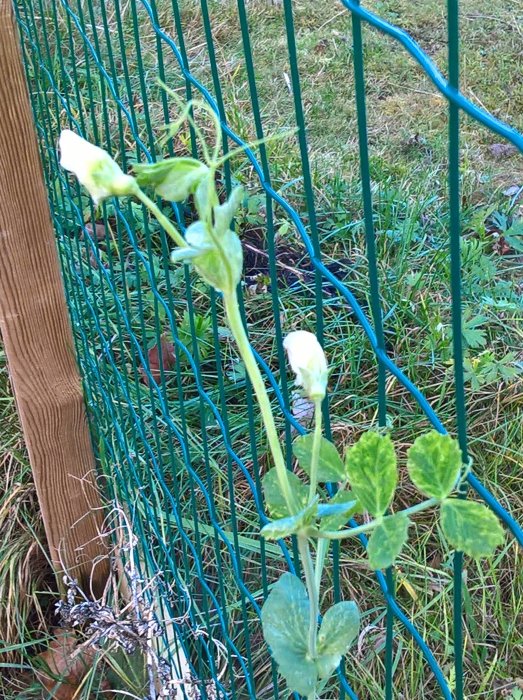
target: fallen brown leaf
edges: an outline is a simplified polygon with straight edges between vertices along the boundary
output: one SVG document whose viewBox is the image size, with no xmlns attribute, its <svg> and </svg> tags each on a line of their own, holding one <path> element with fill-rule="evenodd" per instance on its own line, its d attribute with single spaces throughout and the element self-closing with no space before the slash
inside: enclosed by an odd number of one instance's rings
<svg viewBox="0 0 523 700">
<path fill-rule="evenodd" d="M 101 241 L 105 240 L 105 225 L 98 223 L 93 224 L 89 223 L 85 225 L 85 231 L 86 235 L 90 237 L 92 240 Z"/>
<path fill-rule="evenodd" d="M 47 650 L 38 655 L 40 669 L 36 674 L 39 681 L 50 694 L 53 700 L 75 700 L 78 696 L 78 689 L 87 673 L 93 665 L 96 651 L 88 649 L 76 654 L 79 642 L 74 633 L 69 630 L 57 628 L 52 631 L 54 637 Z"/>
<path fill-rule="evenodd" d="M 148 352 L 148 358 L 150 373 L 157 384 L 161 384 L 160 356 L 164 372 L 172 369 L 175 363 L 175 358 L 174 345 L 166 336 L 162 336 L 160 340 L 160 349 L 157 343 Z M 149 375 L 145 368 L 141 366 L 140 371 L 143 383 L 149 386 Z"/>
<path fill-rule="evenodd" d="M 90 254 L 89 258 L 90 262 L 90 267 L 94 269 L 98 269 L 99 267 L 99 259 L 97 255 L 96 255 L 94 251 L 91 251 Z"/>
<path fill-rule="evenodd" d="M 514 252 L 510 245 L 505 240 L 504 236 L 500 235 L 493 244 L 492 248 L 495 253 L 501 256 L 510 254 Z"/>
</svg>

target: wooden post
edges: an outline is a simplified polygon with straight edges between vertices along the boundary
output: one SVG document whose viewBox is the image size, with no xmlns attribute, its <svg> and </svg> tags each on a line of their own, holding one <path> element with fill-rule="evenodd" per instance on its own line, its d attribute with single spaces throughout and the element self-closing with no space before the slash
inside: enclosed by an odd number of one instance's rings
<svg viewBox="0 0 523 700">
<path fill-rule="evenodd" d="M 0 328 L 7 356 L 10 374 L 33 473 L 52 560 L 58 574 L 66 570 L 79 581 L 87 593 L 90 584 L 96 596 L 106 581 L 108 570 L 104 541 L 100 536 L 103 517 L 96 487 L 93 456 L 79 375 L 74 355 L 73 342 L 61 278 L 58 258 L 21 56 L 18 35 L 11 0 L 0 0 L 0 159 Z"/>
</svg>

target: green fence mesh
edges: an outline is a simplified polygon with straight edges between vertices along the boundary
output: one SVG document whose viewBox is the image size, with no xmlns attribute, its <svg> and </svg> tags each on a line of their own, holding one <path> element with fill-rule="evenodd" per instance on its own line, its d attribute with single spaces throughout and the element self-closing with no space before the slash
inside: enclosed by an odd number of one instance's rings
<svg viewBox="0 0 523 700">
<path fill-rule="evenodd" d="M 246 281 L 240 296 L 249 334 L 268 382 L 290 463 L 292 434 L 303 431 L 304 419 L 285 372 L 281 335 L 296 323 L 315 331 L 341 368 L 329 400 L 350 434 L 361 423 L 427 420 L 443 433 L 445 428 L 423 395 L 389 357 L 390 342 L 382 310 L 367 127 L 363 22 L 397 39 L 449 102 L 449 161 L 450 257 L 457 430 L 464 455 L 468 452 L 461 338 L 459 119 L 462 111 L 523 150 L 523 137 L 468 102 L 459 92 L 458 0 L 448 1 L 448 82 L 408 34 L 362 8 L 356 0 L 343 0 L 338 9 L 353 18 L 346 34 L 354 71 L 354 94 L 359 144 L 359 178 L 366 246 L 364 269 L 322 250 L 330 235 L 317 208 L 319 198 L 307 141 L 308 111 L 299 82 L 307 80 L 307 69 L 300 70 L 291 0 L 264 8 L 274 24 L 267 40 L 288 86 L 287 106 L 280 125 L 265 122 L 271 95 L 270 82 L 260 89 L 248 21 L 263 3 L 162 0 L 17 0 L 15 4 L 75 339 L 93 435 L 108 498 L 119 504 L 133 526 L 144 580 L 153 581 L 163 635 L 158 641 L 174 677 L 185 674 L 184 656 L 196 685 L 182 684 L 172 697 L 277 698 L 285 696 L 260 631 L 259 612 L 269 586 L 284 569 L 297 567 L 294 550 L 259 539 L 259 528 L 266 522 L 259 485 L 267 460 L 260 417 L 225 325 L 219 299 L 184 268 L 170 267 L 168 240 L 137 203 L 110 202 L 97 213 L 83 191 L 58 167 L 56 144 L 60 129 L 70 127 L 107 148 L 126 169 L 135 161 L 156 160 L 161 125 L 171 120 L 177 109 L 154 81 L 158 76 L 185 98 L 200 94 L 218 112 L 223 129 L 223 152 L 247 138 L 264 136 L 282 125 L 300 128 L 286 146 L 299 166 L 286 169 L 286 153 L 262 146 L 225 166 L 220 184 L 227 190 L 239 179 L 251 188 L 246 215 L 238 225 L 245 230 Z M 453 648 L 432 633 L 428 643 L 394 597 L 393 572 L 373 578 L 356 569 L 354 582 L 347 579 L 347 553 L 334 546 L 330 594 L 337 600 L 354 586 L 379 602 L 364 612 L 366 629 L 384 629 L 369 657 L 356 649 L 346 669 L 340 668 L 329 697 L 393 697 L 394 673 L 405 658 L 424 659 L 421 675 L 411 672 L 411 697 L 463 698 L 462 555 L 453 556 L 454 626 L 446 629 Z M 468 482 L 522 541 L 518 526 L 472 474 Z M 369 295 L 355 297 L 349 280 L 367 270 Z M 169 213 L 183 230 L 192 215 L 188 207 L 172 205 Z M 392 379 L 404 387 L 403 397 L 387 407 L 388 381 Z M 188 131 L 175 148 L 197 155 L 193 134 Z M 280 244 L 289 228 L 297 233 L 288 251 Z M 362 669 L 373 657 L 372 682 Z M 234 37 L 235 52 L 223 47 L 229 34 Z M 327 421 L 327 435 L 340 429 Z"/>
</svg>

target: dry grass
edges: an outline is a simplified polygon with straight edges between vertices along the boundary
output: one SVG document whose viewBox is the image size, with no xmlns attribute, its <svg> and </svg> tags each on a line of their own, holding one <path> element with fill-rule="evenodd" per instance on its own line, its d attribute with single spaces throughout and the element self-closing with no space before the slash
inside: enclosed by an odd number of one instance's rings
<svg viewBox="0 0 523 700">
<path fill-rule="evenodd" d="M 0 659 L 2 663 L 14 664 L 14 676 L 17 672 L 16 665 L 22 663 L 26 656 L 26 645 L 37 644 L 45 638 L 51 621 L 49 610 L 56 596 L 51 568 L 46 558 L 43 522 L 39 514 L 36 494 L 10 387 L 3 349 L 0 349 L 0 419 L 2 426 L 0 453 L 0 571 Z M 16 685 L 11 685 L 11 674 L 7 673 L 0 680 L 1 697 L 10 698 L 15 691 Z"/>
</svg>

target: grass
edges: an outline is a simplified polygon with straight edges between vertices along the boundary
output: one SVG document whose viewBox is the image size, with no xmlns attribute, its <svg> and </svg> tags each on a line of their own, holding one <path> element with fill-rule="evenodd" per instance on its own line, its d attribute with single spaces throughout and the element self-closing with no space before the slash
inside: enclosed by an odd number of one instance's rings
<svg viewBox="0 0 523 700">
<path fill-rule="evenodd" d="M 258 479 L 269 466 L 261 428 L 218 302 L 197 280 L 169 267 L 156 228 L 135 204 L 118 213 L 111 204 L 99 216 L 59 176 L 52 160 L 54 138 L 65 123 L 63 104 L 54 102 L 54 91 L 44 79 L 34 96 L 47 155 L 46 168 L 81 364 L 103 469 L 112 493 L 133 506 L 136 531 L 149 557 L 149 571 L 163 570 L 177 592 L 189 587 L 190 603 L 165 592 L 170 610 L 191 620 L 181 631 L 200 675 L 223 672 L 224 683 L 243 699 L 249 697 L 238 654 L 253 671 L 259 700 L 273 696 L 274 675 L 253 608 L 238 587 L 235 565 L 257 604 L 285 566 L 276 544 L 260 550 L 258 513 L 246 473 Z M 398 366 L 421 388 L 447 428 L 454 429 L 446 184 L 446 105 L 410 59 L 384 36 L 364 31 L 374 212 L 387 345 Z M 521 157 L 493 153 L 494 136 L 463 119 L 463 280 L 469 435 L 475 471 L 514 516 L 522 520 L 521 449 L 523 438 L 521 254 L 499 248 L 511 219 L 523 213 L 503 191 L 522 182 Z M 360 195 L 349 16 L 340 5 L 299 0 L 295 4 L 296 34 L 323 257 L 368 309 L 368 280 Z M 134 131 L 149 144 L 147 114 L 157 135 L 163 117 L 160 93 L 153 83 L 158 71 L 158 45 L 148 17 L 140 5 L 135 26 L 129 3 L 123 6 L 121 27 L 115 12 L 84 8 L 87 33 L 112 73 L 107 37 L 112 43 L 115 76 L 131 120 L 122 115 L 77 33 L 51 2 L 47 18 L 32 38 L 40 42 L 39 60 L 48 65 L 72 115 L 112 142 L 113 152 L 133 154 Z M 12 652 L 8 662 L 30 664 L 49 636 L 53 594 L 40 544 L 44 537 L 6 383 L 0 392 L 9 427 L 4 438 L 5 520 L 1 519 L 6 603 L 1 632 Z M 290 380 L 281 369 L 275 331 L 275 312 L 284 332 L 316 324 L 315 294 L 306 254 L 284 212 L 275 210 L 277 275 L 266 265 L 267 204 L 245 159 L 234 159 L 233 177 L 247 186 L 249 198 L 237 225 L 248 248 L 244 305 L 252 343 L 282 383 Z M 465 565 L 465 680 L 468 699 L 518 697 L 523 584 L 521 558 L 510 539 L 493 562 Z M 464 94 L 521 129 L 522 87 L 515 78 L 521 49 L 521 2 L 462 0 L 462 83 Z M 326 287 L 323 309 L 326 348 L 331 365 L 332 436 L 341 450 L 376 421 L 376 369 L 371 348 L 348 308 Z M 452 554 L 444 548 L 431 516 L 419 519 L 397 571 L 398 600 L 426 637 L 452 686 Z M 362 635 L 347 661 L 348 678 L 360 697 L 381 697 L 384 679 L 384 603 L 375 580 L 363 562 L 359 547 L 341 548 L 338 575 L 325 581 L 324 607 L 337 591 L 358 601 L 364 612 Z M 281 9 L 257 1 L 247 7 L 264 124 L 270 134 L 295 124 Z M 209 3 L 217 59 L 229 124 L 246 139 L 255 136 L 235 2 Z M 381 15 L 404 26 L 445 71 L 445 21 L 442 3 L 389 0 L 369 4 Z M 399 625 L 395 642 L 395 688 L 404 700 L 436 697 L 434 682 L 410 638 Z M 307 219 L 296 140 L 269 144 L 272 181 Z M 392 377 L 387 382 L 390 427 L 402 453 L 428 423 L 410 396 Z M 143 361 L 162 333 L 177 334 L 198 358 L 194 368 L 181 353 L 165 367 L 160 393 L 142 383 Z M 207 85 L 213 84 L 198 3 L 188 0 L 180 5 L 191 71 Z M 245 472 L 224 455 L 222 432 L 210 408 L 197 391 L 196 378 L 222 413 L 233 449 L 244 462 Z M 81 202 L 85 221 L 105 223 L 100 242 L 81 232 L 70 198 Z M 164 45 L 166 82 L 181 90 L 178 67 Z M 159 24 L 174 35 L 171 3 L 157 2 Z M 415 499 L 403 472 L 396 506 Z M 218 524 L 239 552 L 234 557 L 216 534 Z M 179 436 L 189 449 L 192 470 L 185 469 Z M 6 679 L 5 698 L 14 699 L 12 675 Z M 188 148 L 188 133 L 181 136 L 179 150 Z M 140 61 L 145 79 L 145 100 L 140 81 Z M 198 343 L 188 340 L 197 326 Z M 204 632 L 195 640 L 189 629 Z M 136 251 L 147 251 L 145 263 Z M 42 79 L 33 63 L 33 77 Z"/>
<path fill-rule="evenodd" d="M 50 620 L 49 609 L 55 594 L 53 589 L 52 572 L 45 555 L 43 524 L 38 512 L 38 506 L 33 481 L 9 384 L 5 354 L 0 349 L 0 412 L 2 427 L 0 473 L 1 485 L 0 518 L 0 636 L 2 640 L 1 655 L 1 664 L 13 665 L 15 669 L 25 661 L 24 649 L 28 642 L 45 643 Z M 0 674 L 0 691 L 5 698 L 16 697 L 19 690 L 15 679 Z"/>
<path fill-rule="evenodd" d="M 441 188 L 445 181 L 447 104 L 407 53 L 392 40 L 375 31 L 365 30 L 365 63 L 372 172 L 378 181 L 390 176 Z M 350 15 L 338 3 L 295 2 L 295 32 L 310 145 L 310 157 L 319 193 L 336 175 L 349 176 L 357 169 L 358 159 Z M 512 76 L 520 51 L 521 23 L 520 2 L 461 2 L 462 88 L 465 96 L 521 129 L 522 89 Z M 249 8 L 249 27 L 264 124 L 271 133 L 294 125 L 293 100 L 290 87 L 290 71 L 282 10 L 256 1 Z M 231 126 L 245 138 L 253 138 L 252 117 L 240 30 L 235 3 L 209 3 L 219 69 Z M 413 5 L 405 0 L 392 0 L 367 3 L 370 10 L 408 30 L 442 71 L 446 70 L 446 35 L 445 4 L 431 0 Z M 509 174 L 505 163 L 495 159 L 488 147 L 497 138 L 470 120 L 463 119 L 463 158 L 466 170 L 491 178 L 497 183 L 514 184 L 508 177 L 521 175 L 521 159 L 513 159 Z M 185 37 L 192 72 L 207 85 L 212 80 L 204 46 L 202 16 L 197 2 L 187 2 L 182 6 Z M 279 168 L 287 181 L 299 175 L 297 152 L 286 144 L 277 144 L 270 150 L 274 170 Z M 142 34 L 144 60 L 149 67 L 155 64 L 157 55 L 148 53 L 146 47 L 154 48 L 145 21 Z M 162 26 L 171 27 L 169 2 L 158 4 Z M 176 69 L 167 56 L 167 72 L 176 80 Z"/>
</svg>

